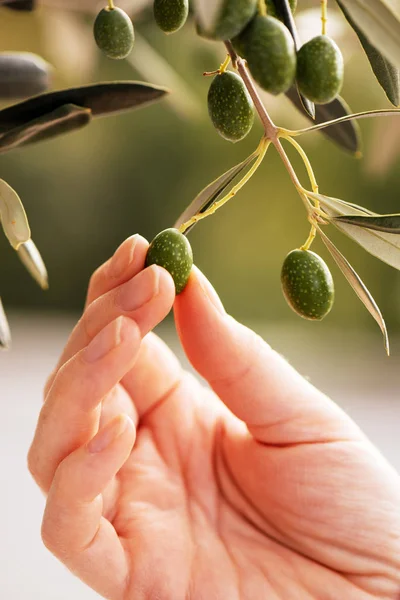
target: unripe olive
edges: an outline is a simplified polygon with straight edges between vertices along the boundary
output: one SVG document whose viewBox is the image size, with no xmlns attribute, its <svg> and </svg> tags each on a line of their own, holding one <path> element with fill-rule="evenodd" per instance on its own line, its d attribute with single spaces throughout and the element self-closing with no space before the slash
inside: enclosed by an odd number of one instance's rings
<svg viewBox="0 0 400 600">
<path fill-rule="evenodd" d="M 171 275 L 175 284 L 176 294 L 182 292 L 188 281 L 193 264 L 193 255 L 191 247 L 187 237 L 174 228 L 169 228 L 159 233 L 152 241 L 149 247 L 146 257 L 146 267 L 154 264 L 158 265 L 166 269 Z"/>
<path fill-rule="evenodd" d="M 254 120 L 253 102 L 241 78 L 237 74 L 228 71 L 221 74 L 216 75 L 211 84 L 208 95 L 208 109 L 210 117 L 219 134 L 225 139 L 234 142 L 241 140 L 249 133 L 252 127 Z"/>
<path fill-rule="evenodd" d="M 343 85 L 344 65 L 343 58 L 340 50 L 334 41 L 326 35 L 319 35 L 302 46 L 299 51 L 297 57 L 297 83 L 302 94 L 310 100 L 318 104 L 323 104 L 331 102 L 339 93 Z"/>
<path fill-rule="evenodd" d="M 197 32 L 204 37 L 216 40 L 228 40 L 239 34 L 252 18 L 255 14 L 257 9 L 258 0 L 223 0 L 217 14 L 213 20 L 213 24 L 206 30 L 197 23 Z"/>
<path fill-rule="evenodd" d="M 94 35 L 96 43 L 106 56 L 113 59 L 122 59 L 128 56 L 133 47 L 134 41 L 134 30 L 132 22 L 128 15 L 122 9 L 115 7 L 112 9 L 106 7 L 99 12 L 94 23 Z"/>
<path fill-rule="evenodd" d="M 188 17 L 189 5 L 188 0 L 154 0 L 154 5 L 153 7 L 155 20 L 160 29 L 166 33 L 172 33 L 178 31 L 185 23 Z"/>
<path fill-rule="evenodd" d="M 267 11 L 268 16 L 272 16 L 278 18 L 280 18 L 278 13 L 275 7 L 274 0 L 265 0 Z M 297 0 L 289 0 L 289 4 L 291 9 L 292 14 L 294 14 L 296 10 L 297 6 Z"/>
<path fill-rule="evenodd" d="M 294 81 L 296 66 L 296 53 L 293 39 L 288 29 L 277 19 L 272 17 L 257 15 L 233 42 L 235 47 L 247 61 L 251 72 L 256 82 L 265 90 L 275 95 L 287 91 Z"/>
<path fill-rule="evenodd" d="M 322 320 L 330 311 L 333 305 L 334 297 L 334 286 L 332 277 L 328 267 L 321 257 L 320 257 L 312 251 L 297 249 L 290 252 L 286 257 L 283 264 L 281 274 L 281 281 L 283 293 L 289 305 L 297 314 L 306 319 L 311 320 Z"/>
</svg>

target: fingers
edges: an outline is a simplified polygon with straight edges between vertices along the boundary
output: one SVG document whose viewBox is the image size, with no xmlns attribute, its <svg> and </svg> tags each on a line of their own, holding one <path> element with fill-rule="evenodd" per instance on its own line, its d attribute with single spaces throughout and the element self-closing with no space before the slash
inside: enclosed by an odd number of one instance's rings
<svg viewBox="0 0 400 600">
<path fill-rule="evenodd" d="M 42 528 L 43 541 L 49 550 L 65 563 L 64 564 L 103 597 L 111 598 L 122 597 L 125 585 L 128 578 L 128 565 L 124 550 L 116 532 L 111 523 L 102 517 L 102 492 L 126 461 L 132 449 L 135 437 L 135 429 L 130 419 L 124 415 L 120 415 L 103 428 L 91 441 L 68 456 L 58 468 L 49 493 Z"/>
<path fill-rule="evenodd" d="M 215 291 L 198 269 L 194 268 L 187 287 L 176 299 L 175 316 L 179 336 L 190 361 L 197 370 L 208 382 L 232 412 L 246 423 L 250 432 L 257 440 L 271 444 L 285 444 L 342 439 L 359 439 L 362 435 L 357 426 L 337 406 L 302 377 L 279 355 L 274 351 L 256 334 L 227 315 Z"/>
<path fill-rule="evenodd" d="M 92 341 L 87 347 L 76 355 L 60 369 L 41 411 L 33 441 L 28 456 L 29 469 L 40 487 L 47 492 L 59 464 L 65 457 L 90 439 L 98 429 L 102 401 L 133 364 L 139 351 L 141 336 L 138 325 L 129 319 L 120 317 L 105 327 Z M 125 403 L 126 411 L 133 420 L 135 417 L 133 403 Z"/>
</svg>

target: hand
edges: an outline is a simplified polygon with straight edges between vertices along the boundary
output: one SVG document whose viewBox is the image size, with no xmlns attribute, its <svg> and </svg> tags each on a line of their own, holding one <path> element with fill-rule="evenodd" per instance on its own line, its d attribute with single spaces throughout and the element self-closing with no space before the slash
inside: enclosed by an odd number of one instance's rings
<svg viewBox="0 0 400 600">
<path fill-rule="evenodd" d="M 400 478 L 347 415 L 303 378 L 253 332 L 229 317 L 209 282 L 194 268 L 187 289 L 175 299 L 172 278 L 157 266 L 143 269 L 148 243 L 138 235 L 124 242 L 113 258 L 97 270 L 91 280 L 86 307 L 47 386 L 44 403 L 29 455 L 29 469 L 48 497 L 41 531 L 45 545 L 73 572 L 106 599 L 119 600 L 391 600 L 400 599 Z M 166 316 L 175 300 L 175 319 L 180 339 L 193 366 L 210 385 L 211 390 L 181 368 L 171 351 L 150 330 Z"/>
</svg>

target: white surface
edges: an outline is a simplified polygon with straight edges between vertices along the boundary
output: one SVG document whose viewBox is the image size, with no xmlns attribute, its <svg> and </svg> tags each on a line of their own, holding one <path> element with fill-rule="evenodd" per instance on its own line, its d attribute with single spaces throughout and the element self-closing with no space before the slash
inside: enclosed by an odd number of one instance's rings
<svg viewBox="0 0 400 600">
<path fill-rule="evenodd" d="M 1 484 L 0 504 L 1 524 L 0 563 L 0 598 L 6 600 L 87 600 L 100 598 L 76 579 L 48 553 L 41 543 L 40 530 L 44 499 L 32 481 L 26 467 L 26 456 L 40 408 L 43 384 L 54 365 L 72 325 L 72 320 L 60 317 L 24 316 L 15 315 L 10 319 L 13 333 L 13 350 L 0 355 L 0 462 Z M 399 352 L 395 350 L 394 355 L 389 361 L 384 355 L 378 334 L 370 338 L 357 339 L 346 332 L 332 332 L 328 343 L 326 338 L 318 345 L 301 331 L 273 329 L 268 325 L 268 341 L 287 357 L 302 373 L 311 377 L 312 381 L 332 395 L 363 428 L 392 463 L 400 470 L 400 440 L 398 434 L 400 419 L 399 376 Z M 306 340 L 307 353 L 303 346 Z"/>
</svg>

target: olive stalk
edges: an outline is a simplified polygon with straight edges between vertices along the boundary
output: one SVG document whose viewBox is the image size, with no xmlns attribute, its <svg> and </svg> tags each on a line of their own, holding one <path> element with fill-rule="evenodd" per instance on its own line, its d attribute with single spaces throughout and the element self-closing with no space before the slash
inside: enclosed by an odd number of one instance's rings
<svg viewBox="0 0 400 600">
<path fill-rule="evenodd" d="M 322 31 L 322 35 L 326 35 L 327 14 L 327 0 L 321 0 L 321 13 Z"/>
<path fill-rule="evenodd" d="M 108 6 L 109 10 L 113 10 L 115 7 L 113 0 L 108 0 Z"/>
</svg>

